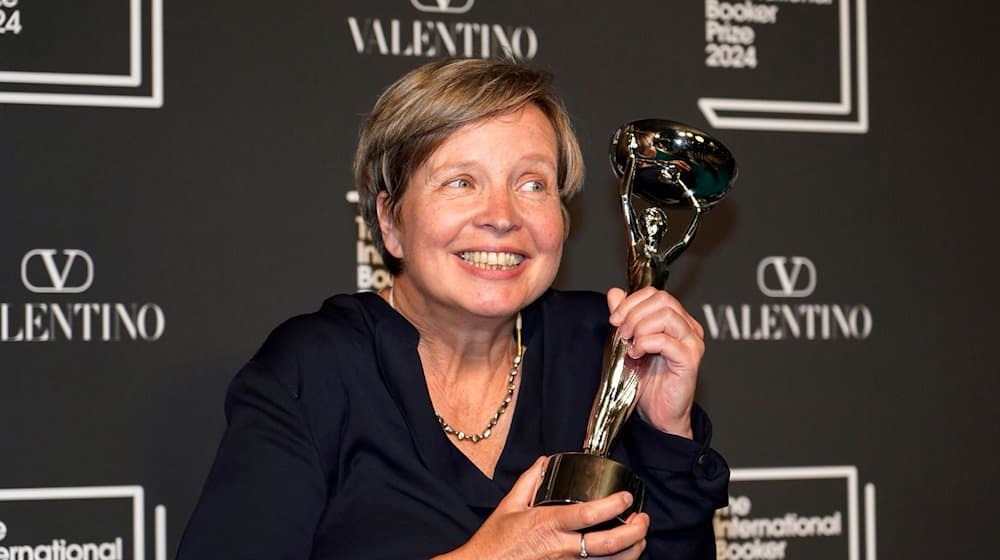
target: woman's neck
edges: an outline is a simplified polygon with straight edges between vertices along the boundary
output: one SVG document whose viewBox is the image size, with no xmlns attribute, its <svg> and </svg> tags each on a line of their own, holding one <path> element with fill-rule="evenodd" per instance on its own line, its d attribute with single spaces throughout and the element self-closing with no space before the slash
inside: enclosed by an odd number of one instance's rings
<svg viewBox="0 0 1000 560">
<path fill-rule="evenodd" d="M 472 381 L 476 377 L 484 379 L 494 377 L 497 371 L 507 371 L 517 350 L 513 336 L 515 317 L 480 317 L 458 310 L 444 308 L 429 304 L 425 299 L 410 293 L 415 289 L 404 281 L 379 294 L 416 328 L 420 336 L 418 349 L 426 373 L 448 384 L 459 380 Z"/>
</svg>

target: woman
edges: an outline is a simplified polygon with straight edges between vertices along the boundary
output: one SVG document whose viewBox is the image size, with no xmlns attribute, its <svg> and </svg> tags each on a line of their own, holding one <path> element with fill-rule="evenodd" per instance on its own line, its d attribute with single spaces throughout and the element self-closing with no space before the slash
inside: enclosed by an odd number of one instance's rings
<svg viewBox="0 0 1000 560">
<path fill-rule="evenodd" d="M 317 313 L 292 319 L 277 329 L 234 381 L 227 396 L 227 429 L 206 486 L 180 546 L 179 558 L 638 558 L 714 558 L 711 513 L 725 504 L 728 470 L 722 458 L 708 448 L 711 424 L 692 400 L 703 346 L 701 326 L 669 294 L 649 288 L 629 295 L 615 288 L 606 295 L 552 291 L 568 225 L 563 202 L 579 190 L 583 175 L 581 154 L 562 104 L 551 92 L 549 76 L 505 62 L 462 60 L 431 63 L 407 74 L 381 96 L 361 133 L 354 169 L 362 211 L 395 282 L 383 293 L 334 296 Z M 632 356 L 653 355 L 658 367 L 639 404 L 640 416 L 629 419 L 612 454 L 648 482 L 646 511 L 609 530 L 582 534 L 579 530 L 615 517 L 630 504 L 627 492 L 584 504 L 535 508 L 529 506 L 550 453 L 579 450 L 600 374 L 603 345 L 613 324 L 633 340 Z"/>
</svg>

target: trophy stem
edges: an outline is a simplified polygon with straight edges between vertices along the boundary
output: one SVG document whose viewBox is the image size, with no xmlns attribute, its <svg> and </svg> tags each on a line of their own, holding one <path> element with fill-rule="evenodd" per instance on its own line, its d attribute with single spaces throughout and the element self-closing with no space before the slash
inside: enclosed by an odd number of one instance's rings
<svg viewBox="0 0 1000 560">
<path fill-rule="evenodd" d="M 643 386 L 642 382 L 649 370 L 649 361 L 646 356 L 638 359 L 631 358 L 628 353 L 631 343 L 621 337 L 620 331 L 616 329 L 612 336 L 606 361 L 605 373 L 602 377 L 592 408 L 584 445 L 584 452 L 593 455 L 607 457 L 613 440 L 638 403 Z"/>
</svg>

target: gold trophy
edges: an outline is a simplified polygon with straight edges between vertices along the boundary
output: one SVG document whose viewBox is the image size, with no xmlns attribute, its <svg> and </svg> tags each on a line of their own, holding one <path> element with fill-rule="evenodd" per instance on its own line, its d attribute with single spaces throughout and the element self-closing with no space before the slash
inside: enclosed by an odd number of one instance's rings
<svg viewBox="0 0 1000 560">
<path fill-rule="evenodd" d="M 650 285 L 662 290 L 667 280 L 670 265 L 690 244 L 695 236 L 701 216 L 727 195 L 739 174 L 733 156 L 722 143 L 698 129 L 676 122 L 659 119 L 646 119 L 625 124 L 615 132 L 611 145 L 611 161 L 614 172 L 621 180 L 619 191 L 628 240 L 628 277 L 630 293 Z M 624 523 L 632 513 L 642 511 L 646 485 L 629 468 L 608 457 L 612 443 L 638 402 L 650 367 L 648 358 L 632 359 L 626 354 L 630 344 L 616 329 L 610 339 L 605 358 L 605 367 L 591 412 L 582 452 L 562 453 L 552 455 L 533 505 L 553 505 L 585 502 L 601 498 L 622 490 L 630 491 L 634 498 L 632 506 L 618 516 L 616 521 Z M 666 248 L 660 248 L 669 224 L 666 208 L 693 211 L 692 218 L 682 235 Z M 604 524 L 590 529 L 604 528 Z"/>
</svg>

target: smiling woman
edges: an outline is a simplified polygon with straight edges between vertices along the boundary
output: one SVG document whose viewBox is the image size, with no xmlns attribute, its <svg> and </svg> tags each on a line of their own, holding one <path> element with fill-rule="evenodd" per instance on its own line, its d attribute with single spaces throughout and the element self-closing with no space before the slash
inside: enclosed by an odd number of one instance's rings
<svg viewBox="0 0 1000 560">
<path fill-rule="evenodd" d="M 557 181 L 558 152 L 554 130 L 542 111 L 533 104 L 464 126 L 450 135 L 410 176 L 394 213 L 387 191 L 379 193 L 379 231 L 386 252 L 402 264 L 393 285 L 398 308 L 423 323 L 434 321 L 449 325 L 469 317 L 510 317 L 539 297 L 555 278 L 561 257 L 564 227 Z"/>
<path fill-rule="evenodd" d="M 227 400 L 227 430 L 201 499 L 182 540 L 178 558 L 560 558 L 597 556 L 615 558 L 712 558 L 716 553 L 710 517 L 727 499 L 728 467 L 709 446 L 711 424 L 692 400 L 704 346 L 701 327 L 668 293 L 650 288 L 628 295 L 615 288 L 606 296 L 552 290 L 568 226 L 564 202 L 579 190 L 583 175 L 581 154 L 563 105 L 552 93 L 549 75 L 506 62 L 449 59 L 407 73 L 381 96 L 361 131 L 354 171 L 363 215 L 395 280 L 383 293 L 333 296 L 318 312 L 290 320 L 276 330 L 231 384 Z M 588 533 L 583 530 L 614 518 L 632 504 L 626 491 L 584 504 L 530 508 L 548 455 L 580 448 L 600 374 L 604 342 L 613 326 L 632 340 L 632 356 L 652 355 L 656 380 L 639 401 L 640 414 L 629 419 L 611 455 L 647 481 L 646 509 L 612 528 Z"/>
</svg>

